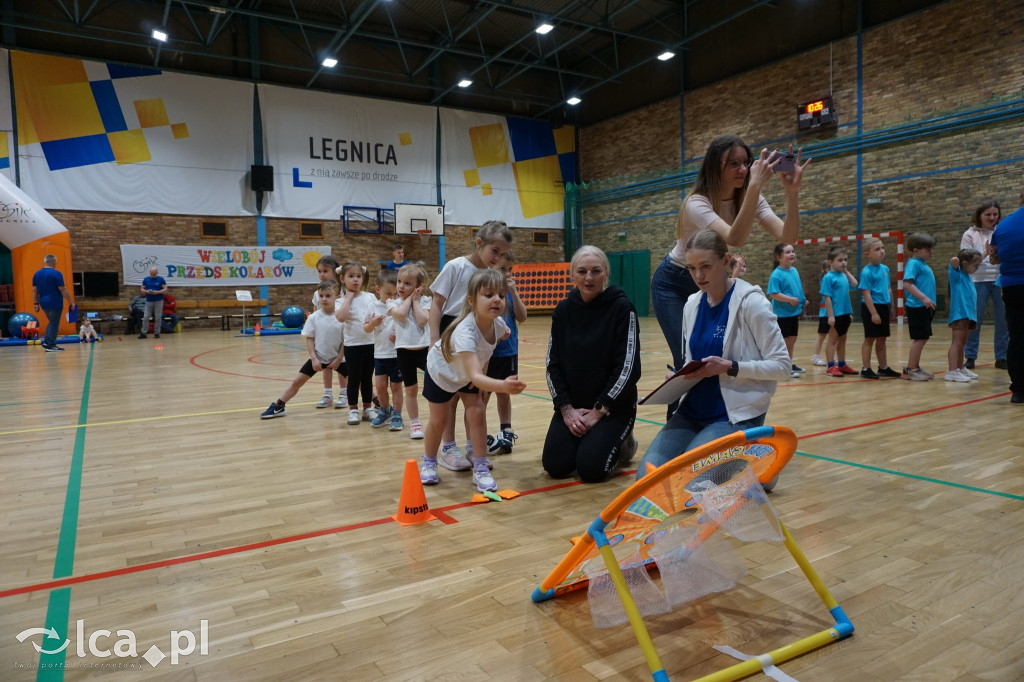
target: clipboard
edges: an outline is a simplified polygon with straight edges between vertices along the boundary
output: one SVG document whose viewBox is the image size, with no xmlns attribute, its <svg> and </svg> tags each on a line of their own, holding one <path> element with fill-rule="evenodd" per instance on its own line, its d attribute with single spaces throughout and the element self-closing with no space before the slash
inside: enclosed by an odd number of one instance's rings
<svg viewBox="0 0 1024 682">
<path fill-rule="evenodd" d="M 637 405 L 665 405 L 673 403 L 700 381 L 699 379 L 691 379 L 687 376 L 706 364 L 702 361 L 691 361 L 678 370 L 653 391 L 638 401 Z"/>
<path fill-rule="evenodd" d="M 72 323 L 78 322 L 79 317 L 78 310 L 77 306 L 72 305 L 74 306 L 70 306 L 66 314 L 66 318 L 67 322 Z"/>
</svg>

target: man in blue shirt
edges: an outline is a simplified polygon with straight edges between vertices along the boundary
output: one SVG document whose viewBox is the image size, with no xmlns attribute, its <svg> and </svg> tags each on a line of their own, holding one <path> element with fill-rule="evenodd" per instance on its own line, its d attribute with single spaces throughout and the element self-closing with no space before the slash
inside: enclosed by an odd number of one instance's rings
<svg viewBox="0 0 1024 682">
<path fill-rule="evenodd" d="M 1006 359 L 1012 394 L 1011 403 L 1024 403 L 1024 206 L 1002 220 L 998 225 L 991 239 L 991 246 L 994 252 L 990 258 L 990 262 L 1000 264 L 1000 276 L 998 282 L 1001 287 L 1009 338 Z"/>
<path fill-rule="evenodd" d="M 46 315 L 48 322 L 42 346 L 46 352 L 63 351 L 56 343 L 63 306 L 63 299 L 68 300 L 70 308 L 74 308 L 74 301 L 65 286 L 63 275 L 56 267 L 57 261 L 56 256 L 49 254 L 44 257 L 44 267 L 35 273 L 33 277 L 33 289 L 34 307 L 36 312 L 42 311 Z"/>
<path fill-rule="evenodd" d="M 399 242 L 395 242 L 393 246 L 393 260 L 386 265 L 386 269 L 397 271 L 411 262 L 404 259 L 404 246 Z"/>
<path fill-rule="evenodd" d="M 154 321 L 154 338 L 159 338 L 161 329 L 164 299 L 164 295 L 167 291 L 167 282 L 158 275 L 158 268 L 154 266 L 150 268 L 150 275 L 144 279 L 141 288 L 141 293 L 146 296 L 146 300 L 140 332 L 138 339 L 146 339 L 150 319 Z"/>
</svg>

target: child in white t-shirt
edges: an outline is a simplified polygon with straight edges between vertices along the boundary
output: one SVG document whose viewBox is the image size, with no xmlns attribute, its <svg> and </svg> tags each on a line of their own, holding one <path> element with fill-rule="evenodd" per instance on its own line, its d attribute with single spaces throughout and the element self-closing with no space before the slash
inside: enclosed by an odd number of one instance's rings
<svg viewBox="0 0 1024 682">
<path fill-rule="evenodd" d="M 390 431 L 401 431 L 403 427 L 401 413 L 403 404 L 402 379 L 396 353 L 396 332 L 394 319 L 388 314 L 389 303 L 397 297 L 397 271 L 384 268 L 377 273 L 375 290 L 379 300 L 372 306 L 370 316 L 364 321 L 364 329 L 374 334 L 374 379 L 376 392 L 380 405 L 376 415 L 371 422 L 372 427 L 381 428 L 388 424 Z M 391 395 L 389 399 L 388 386 L 390 379 Z"/>
<path fill-rule="evenodd" d="M 469 438 L 474 447 L 474 453 L 481 453 L 472 457 L 473 482 L 480 492 L 494 491 L 498 488 L 489 470 L 485 454 L 487 431 L 484 406 L 479 391 L 518 394 L 524 390 L 525 385 L 515 374 L 502 380 L 492 379 L 486 375 L 487 364 L 498 341 L 508 336 L 510 332 L 501 317 L 504 311 L 507 288 L 506 278 L 499 270 L 483 269 L 471 277 L 461 315 L 446 330 L 429 351 L 423 393 L 430 406 L 430 420 L 426 430 L 423 459 L 420 470 L 421 482 L 427 486 L 439 483 L 437 470 L 438 462 L 437 453 L 448 418 L 450 403 L 458 396 L 464 407 Z"/>
<path fill-rule="evenodd" d="M 280 398 L 269 406 L 261 415 L 262 420 L 286 415 L 285 405 L 316 372 L 330 372 L 338 369 L 342 362 L 343 346 L 343 325 L 335 317 L 336 290 L 333 283 L 322 281 L 317 291 L 321 307 L 306 319 L 301 334 L 305 339 L 309 358 L 299 371 L 299 373 Z"/>
<path fill-rule="evenodd" d="M 356 261 L 348 261 L 338 269 L 343 285 L 343 298 L 335 313 L 337 319 L 344 323 L 345 358 L 349 371 L 348 396 L 349 412 L 347 421 L 349 425 L 357 425 L 362 421 L 372 421 L 376 414 L 372 404 L 373 392 L 373 364 L 374 340 L 372 332 L 365 332 L 364 324 L 377 300 L 373 294 L 362 290 L 366 272 L 365 268 Z M 360 392 L 362 396 L 363 410 L 360 416 L 359 404 Z"/>
<path fill-rule="evenodd" d="M 88 340 L 94 342 L 99 340 L 95 329 L 90 319 L 87 317 L 82 320 L 79 336 L 80 342 L 84 343 Z"/>
<path fill-rule="evenodd" d="M 347 381 L 348 369 L 343 357 L 342 362 L 337 371 L 339 380 L 339 395 L 336 402 L 333 398 L 333 372 L 323 372 L 323 383 L 324 395 L 316 405 L 317 408 L 329 408 L 333 404 L 336 409 L 344 409 L 348 407 L 347 392 Z M 318 260 L 316 267 L 320 282 L 329 282 L 335 285 L 336 291 L 339 284 L 338 275 L 336 271 L 340 264 L 332 255 L 325 255 Z M 315 291 L 312 298 L 313 312 L 317 311 L 320 307 L 319 296 L 319 291 Z M 336 306 L 340 305 L 340 299 L 336 299 Z"/>
<path fill-rule="evenodd" d="M 399 369 L 405 388 L 405 402 L 410 420 L 410 439 L 420 439 L 424 438 L 424 429 L 420 421 L 417 396 L 419 391 L 417 369 L 425 371 L 429 344 L 428 322 L 432 301 L 425 291 L 426 272 L 417 264 L 408 264 L 399 269 L 397 277 L 397 298 L 388 302 L 388 313 L 395 322 L 395 347 Z"/>
</svg>

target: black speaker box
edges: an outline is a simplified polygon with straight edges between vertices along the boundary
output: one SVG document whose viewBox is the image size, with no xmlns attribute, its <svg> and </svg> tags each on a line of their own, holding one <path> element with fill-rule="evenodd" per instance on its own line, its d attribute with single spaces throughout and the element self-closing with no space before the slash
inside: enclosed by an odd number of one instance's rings
<svg viewBox="0 0 1024 682">
<path fill-rule="evenodd" d="M 250 171 L 250 181 L 252 191 L 274 191 L 274 183 L 273 166 L 265 165 L 252 165 Z"/>
</svg>

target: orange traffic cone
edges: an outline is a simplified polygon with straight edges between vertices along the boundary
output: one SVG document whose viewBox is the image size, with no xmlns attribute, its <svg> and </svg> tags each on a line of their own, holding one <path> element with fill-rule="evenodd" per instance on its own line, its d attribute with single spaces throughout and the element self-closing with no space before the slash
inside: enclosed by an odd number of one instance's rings
<svg viewBox="0 0 1024 682">
<path fill-rule="evenodd" d="M 408 459 L 406 463 L 403 482 L 397 513 L 390 517 L 401 525 L 413 525 L 436 519 L 429 510 L 422 483 L 420 479 L 418 466 L 415 459 Z"/>
<path fill-rule="evenodd" d="M 261 332 L 261 328 L 259 322 L 255 322 L 254 335 L 256 336 L 260 336 Z"/>
</svg>

